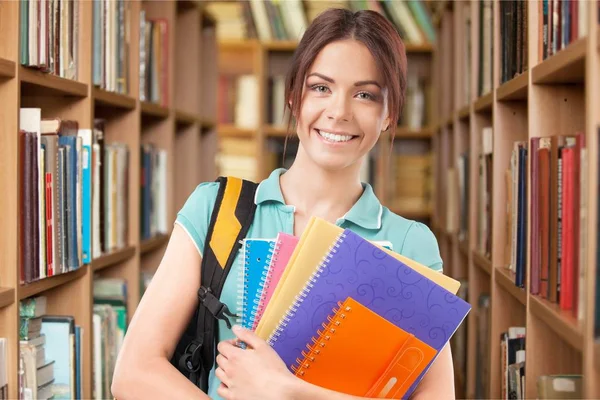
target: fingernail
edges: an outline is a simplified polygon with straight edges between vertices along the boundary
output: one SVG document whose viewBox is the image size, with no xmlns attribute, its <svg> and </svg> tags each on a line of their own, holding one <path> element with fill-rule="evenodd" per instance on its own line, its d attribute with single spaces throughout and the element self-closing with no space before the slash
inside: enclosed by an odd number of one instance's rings
<svg viewBox="0 0 600 400">
<path fill-rule="evenodd" d="M 241 330 L 241 326 L 237 325 L 234 325 L 232 328 L 233 331 L 238 332 Z"/>
</svg>

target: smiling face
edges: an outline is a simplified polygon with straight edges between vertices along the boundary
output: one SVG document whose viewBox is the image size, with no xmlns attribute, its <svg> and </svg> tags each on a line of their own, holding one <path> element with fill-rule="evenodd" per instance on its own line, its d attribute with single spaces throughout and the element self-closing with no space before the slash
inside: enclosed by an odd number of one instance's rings
<svg viewBox="0 0 600 400">
<path fill-rule="evenodd" d="M 303 86 L 302 103 L 298 119 L 297 132 L 304 152 L 318 165 L 328 170 L 342 169 L 358 163 L 364 155 L 370 151 L 377 141 L 380 134 L 389 124 L 387 105 L 387 91 L 375 60 L 366 46 L 358 41 L 350 39 L 330 43 L 321 50 L 308 72 Z"/>
</svg>

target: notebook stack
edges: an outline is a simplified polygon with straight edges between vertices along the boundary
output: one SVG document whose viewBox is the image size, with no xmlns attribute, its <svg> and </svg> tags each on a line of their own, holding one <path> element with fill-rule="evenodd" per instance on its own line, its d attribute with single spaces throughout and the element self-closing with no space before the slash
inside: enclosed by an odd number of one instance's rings
<svg viewBox="0 0 600 400">
<path fill-rule="evenodd" d="M 300 238 L 280 232 L 274 239 L 245 239 L 243 249 L 238 311 L 240 325 L 253 330 L 275 350 L 294 374 L 303 380 L 325 388 L 357 396 L 397 399 L 409 397 L 471 309 L 469 304 L 456 295 L 459 282 L 403 256 L 377 243 L 370 242 L 352 231 L 343 229 L 322 219 L 313 217 Z"/>
</svg>

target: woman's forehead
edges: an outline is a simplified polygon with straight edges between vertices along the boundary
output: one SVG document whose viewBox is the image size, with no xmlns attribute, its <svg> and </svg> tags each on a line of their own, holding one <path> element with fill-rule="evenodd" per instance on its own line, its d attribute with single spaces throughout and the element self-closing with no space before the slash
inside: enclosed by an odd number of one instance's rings
<svg viewBox="0 0 600 400">
<path fill-rule="evenodd" d="M 336 41 L 328 44 L 319 52 L 307 74 L 308 75 L 315 72 L 332 78 L 337 81 L 338 80 L 355 82 L 360 81 L 374 80 L 383 83 L 381 75 L 375 59 L 367 47 L 361 42 L 351 39 L 340 41 Z"/>
</svg>

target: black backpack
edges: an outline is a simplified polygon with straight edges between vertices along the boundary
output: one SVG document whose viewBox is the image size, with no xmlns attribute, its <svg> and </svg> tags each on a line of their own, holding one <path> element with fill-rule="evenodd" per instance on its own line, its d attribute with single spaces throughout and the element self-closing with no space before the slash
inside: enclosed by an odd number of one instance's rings
<svg viewBox="0 0 600 400">
<path fill-rule="evenodd" d="M 218 333 L 218 319 L 224 320 L 230 329 L 232 325 L 228 317 L 238 317 L 219 300 L 224 283 L 233 262 L 253 220 L 256 205 L 254 199 L 258 184 L 253 182 L 233 177 L 219 177 L 216 181 L 220 183 L 206 238 L 201 266 L 201 286 L 198 292 L 198 307 L 181 337 L 170 361 L 178 370 L 207 394 L 209 374 L 215 362 Z"/>
</svg>

